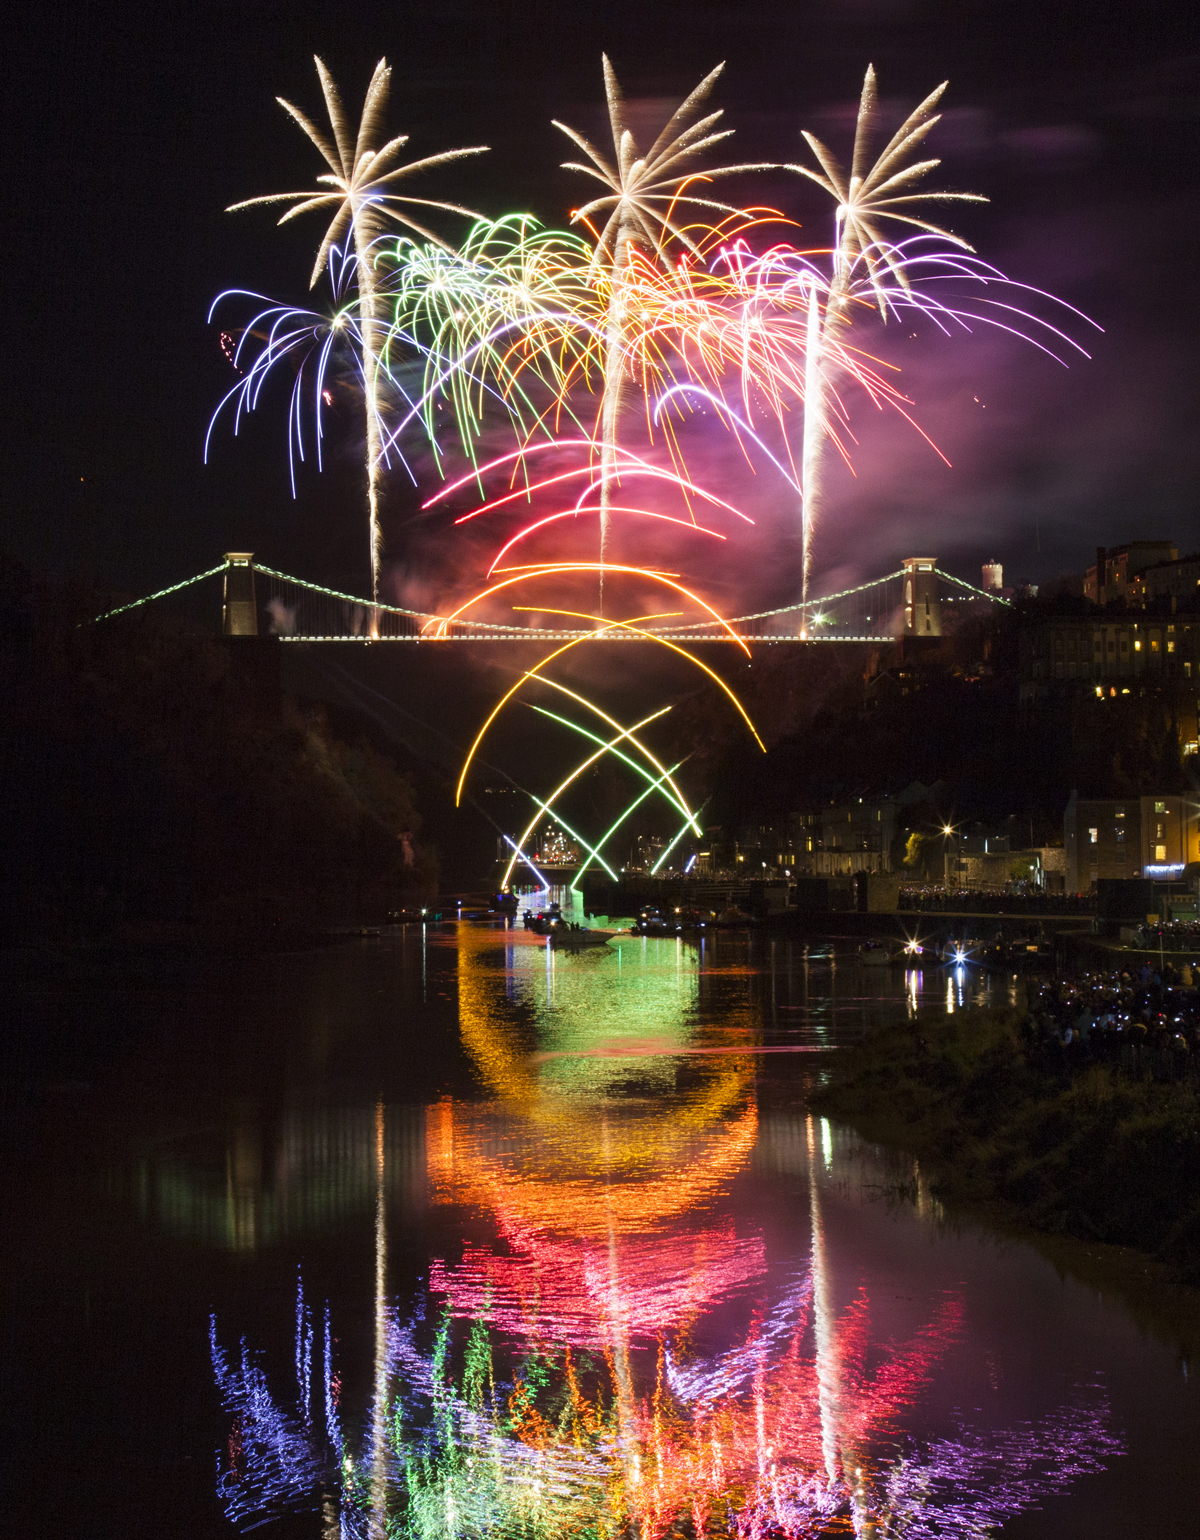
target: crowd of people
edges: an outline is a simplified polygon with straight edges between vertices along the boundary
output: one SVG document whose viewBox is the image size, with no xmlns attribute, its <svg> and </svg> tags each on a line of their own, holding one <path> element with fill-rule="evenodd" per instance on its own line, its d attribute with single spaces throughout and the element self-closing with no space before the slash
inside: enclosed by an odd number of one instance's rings
<svg viewBox="0 0 1200 1540">
<path fill-rule="evenodd" d="M 1172 920 L 1136 927 L 1137 945 L 1163 952 L 1200 954 L 1200 920 Z"/>
<path fill-rule="evenodd" d="M 1030 1060 L 1069 1077 L 1094 1063 L 1109 1064 L 1139 1080 L 1200 1081 L 1200 966 L 1147 959 L 1117 971 L 1088 972 L 1075 979 L 1060 978 L 1029 984 L 1024 1034 Z"/>
<path fill-rule="evenodd" d="M 1093 914 L 1096 910 L 1095 894 L 1053 894 L 1027 888 L 1005 891 L 952 886 L 911 884 L 900 887 L 899 906 L 901 910 L 925 912 L 965 912 L 975 914 Z"/>
</svg>

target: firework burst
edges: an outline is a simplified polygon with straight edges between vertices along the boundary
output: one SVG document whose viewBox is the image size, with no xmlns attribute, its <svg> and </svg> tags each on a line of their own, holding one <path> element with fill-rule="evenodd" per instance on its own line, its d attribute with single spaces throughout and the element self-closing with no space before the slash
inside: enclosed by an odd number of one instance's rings
<svg viewBox="0 0 1200 1540">
<path fill-rule="evenodd" d="M 621 90 L 609 58 L 602 56 L 612 145 L 611 158 L 572 128 L 556 120 L 554 125 L 584 152 L 588 163 L 568 162 L 563 166 L 601 183 L 605 190 L 573 214 L 573 221 L 594 229 L 593 219 L 603 217 L 590 265 L 591 280 L 605 283 L 606 300 L 602 339 L 603 389 L 599 431 L 601 564 L 606 560 L 611 486 L 616 480 L 616 453 L 627 329 L 624 278 L 632 252 L 639 247 L 661 265 L 668 260 L 667 246 L 674 240 L 688 250 L 697 250 L 697 243 L 682 222 L 681 209 L 712 210 L 724 215 L 740 212 L 730 204 L 700 194 L 698 183 L 764 168 L 760 163 L 699 168 L 696 159 L 729 136 L 733 130 L 717 130 L 721 110 L 698 117 L 724 66 L 713 69 L 676 110 L 647 153 L 640 153 L 627 119 Z"/>
<path fill-rule="evenodd" d="M 850 170 L 848 175 L 832 152 L 806 130 L 802 134 L 816 157 L 820 171 L 797 164 L 788 168 L 810 179 L 837 201 L 836 236 L 833 252 L 833 276 L 825 304 L 815 281 L 808 286 L 809 318 L 807 341 L 805 421 L 802 454 L 803 518 L 802 600 L 806 605 L 819 493 L 821 453 L 826 439 L 830 391 L 837 364 L 828 356 L 831 329 L 846 317 L 856 273 L 863 266 L 878 299 L 885 279 L 904 288 L 908 281 L 904 265 L 892 259 L 894 248 L 885 238 L 881 227 L 884 220 L 912 225 L 970 251 L 969 244 L 913 212 L 929 203 L 953 201 L 986 202 L 982 195 L 913 188 L 941 162 L 937 158 L 912 162 L 910 158 L 940 120 L 934 110 L 949 82 L 942 82 L 904 122 L 872 165 L 869 160 L 878 99 L 874 66 L 868 66 L 861 95 Z"/>
<path fill-rule="evenodd" d="M 585 281 L 592 249 L 577 233 L 545 228 L 529 214 L 512 214 L 493 221 L 476 222 L 458 253 L 436 244 L 401 241 L 395 249 L 390 284 L 393 319 L 387 347 L 395 340 L 404 348 L 415 342 L 425 357 L 422 411 L 429 440 L 437 447 L 437 408 L 443 398 L 451 404 L 462 450 L 473 463 L 489 402 L 501 408 L 521 444 L 557 434 L 565 417 L 579 427 L 569 407 L 572 387 L 587 374 L 603 314 L 595 290 Z"/>
<path fill-rule="evenodd" d="M 358 330 L 365 397 L 369 526 L 373 597 L 378 600 L 382 540 L 379 515 L 383 472 L 381 407 L 383 338 L 376 271 L 377 245 L 389 219 L 436 243 L 439 239 L 417 221 L 415 209 L 428 208 L 470 216 L 472 212 L 456 204 L 414 196 L 398 190 L 397 184 L 432 168 L 484 152 L 487 146 L 446 151 L 403 164 L 396 164 L 409 135 L 383 139 L 391 73 L 384 59 L 377 64 L 368 87 L 357 129 L 353 129 L 335 82 L 319 57 L 315 61 L 329 124 L 328 133 L 298 108 L 281 97 L 278 101 L 320 153 L 329 170 L 316 178 L 316 189 L 259 196 L 233 204 L 228 211 L 285 203 L 290 204 L 278 222 L 282 224 L 308 212 L 321 212 L 331 217 L 314 262 L 310 285 L 316 285 L 337 243 L 350 236 L 356 259 Z"/>
</svg>

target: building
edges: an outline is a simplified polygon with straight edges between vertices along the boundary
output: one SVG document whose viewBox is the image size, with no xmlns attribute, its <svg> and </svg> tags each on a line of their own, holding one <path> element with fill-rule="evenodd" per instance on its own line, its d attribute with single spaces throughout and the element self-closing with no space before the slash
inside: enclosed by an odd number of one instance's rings
<svg viewBox="0 0 1200 1540">
<path fill-rule="evenodd" d="M 1054 617 L 1024 626 L 1019 639 L 1019 698 L 1024 704 L 1070 694 L 1082 689 L 1094 691 L 1098 696 L 1158 689 L 1171 693 L 1185 753 L 1196 751 L 1198 694 L 1200 690 L 1200 617 L 1111 618 L 1099 615 Z"/>
<path fill-rule="evenodd" d="M 859 872 L 888 873 L 892 871 L 891 851 L 897 825 L 897 800 L 889 797 L 865 799 L 793 813 L 791 819 L 791 842 L 797 870 L 820 876 L 839 876 Z"/>
<path fill-rule="evenodd" d="M 999 562 L 994 560 L 983 564 L 982 569 L 982 580 L 981 587 L 986 592 L 1000 592 L 1003 588 L 1003 565 Z"/>
<path fill-rule="evenodd" d="M 662 836 L 639 834 L 634 841 L 630 859 L 629 871 L 649 873 L 655 870 L 667 844 L 667 839 Z"/>
<path fill-rule="evenodd" d="M 762 877 L 766 871 L 781 876 L 793 873 L 797 865 L 790 817 L 785 817 L 742 827 L 733 832 L 734 838 L 728 842 L 718 840 L 710 845 L 708 852 L 702 850 L 697 861 L 696 871 L 723 869 L 733 871 L 746 878 Z"/>
<path fill-rule="evenodd" d="M 987 840 L 987 849 L 970 848 L 974 842 L 964 838 L 959 849 L 955 841 L 946 841 L 944 887 L 1002 892 L 1017 884 L 1044 892 L 1060 892 L 1064 890 L 1065 853 L 1062 847 L 1039 847 L 1014 851 L 996 846 L 1006 846 L 1007 841 Z"/>
<path fill-rule="evenodd" d="M 1172 613 L 1181 608 L 1193 608 L 1200 600 L 1200 554 L 1193 554 L 1179 560 L 1163 561 L 1147 567 L 1138 577 L 1131 601 L 1151 606 L 1158 601 L 1168 601 Z"/>
<path fill-rule="evenodd" d="M 1178 556 L 1177 548 L 1172 541 L 1137 541 L 1110 548 L 1097 547 L 1095 564 L 1087 569 L 1084 579 L 1084 597 L 1100 605 L 1115 601 L 1130 602 L 1132 584 L 1134 591 L 1132 597 L 1136 603 L 1139 591 L 1133 581 L 1148 568 L 1158 564 L 1175 562 Z"/>
<path fill-rule="evenodd" d="M 904 594 L 903 607 L 905 636 L 940 636 L 942 632 L 941 611 L 936 570 L 936 558 L 911 557 L 903 559 L 904 579 Z"/>
<path fill-rule="evenodd" d="M 1178 878 L 1187 863 L 1200 860 L 1200 807 L 1181 796 L 1144 797 L 1119 800 L 1082 800 L 1073 792 L 1063 817 L 1067 891 L 1084 892 L 1100 878 Z"/>
</svg>

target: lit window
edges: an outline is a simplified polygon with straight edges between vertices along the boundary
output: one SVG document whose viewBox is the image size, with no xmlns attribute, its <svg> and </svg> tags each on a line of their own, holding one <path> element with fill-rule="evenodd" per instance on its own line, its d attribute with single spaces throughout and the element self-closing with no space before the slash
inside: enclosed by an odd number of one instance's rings
<svg viewBox="0 0 1200 1540">
<path fill-rule="evenodd" d="M 1156 844 L 1154 848 L 1155 850 L 1155 861 L 1158 863 L 1165 863 L 1167 858 L 1167 848 L 1165 844 Z"/>
<path fill-rule="evenodd" d="M 1163 823 L 1156 823 L 1156 839 L 1161 841 L 1165 836 L 1165 829 Z"/>
<path fill-rule="evenodd" d="M 1117 826 L 1114 832 L 1116 840 L 1118 844 L 1124 844 L 1126 831 L 1123 827 Z"/>
<path fill-rule="evenodd" d="M 1183 668 L 1185 677 L 1190 678 L 1192 671 L 1192 665 L 1190 661 L 1184 661 Z"/>
<path fill-rule="evenodd" d="M 1094 845 L 1098 844 L 1098 834 L 1099 832 L 1097 827 L 1089 827 L 1088 834 L 1089 840 L 1089 844 Z"/>
<path fill-rule="evenodd" d="M 1155 801 L 1154 806 L 1154 810 L 1155 814 L 1165 814 L 1167 810 L 1165 801 Z"/>
<path fill-rule="evenodd" d="M 1141 639 L 1136 639 L 1134 642 L 1134 651 L 1140 651 L 1142 647 Z"/>
<path fill-rule="evenodd" d="M 1167 646 L 1167 652 L 1173 654 L 1175 651 L 1175 639 L 1168 639 Z"/>
</svg>

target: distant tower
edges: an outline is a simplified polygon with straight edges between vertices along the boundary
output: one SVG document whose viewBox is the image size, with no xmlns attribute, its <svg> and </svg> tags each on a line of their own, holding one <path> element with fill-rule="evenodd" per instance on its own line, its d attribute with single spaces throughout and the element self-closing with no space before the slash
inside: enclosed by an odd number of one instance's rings
<svg viewBox="0 0 1200 1540">
<path fill-rule="evenodd" d="M 226 553 L 227 568 L 224 576 L 222 633 L 229 636 L 257 636 L 258 630 L 252 553 Z"/>
<path fill-rule="evenodd" d="M 937 588 L 936 558 L 911 557 L 903 559 L 904 579 L 904 634 L 914 636 L 940 636 L 943 632 Z"/>
<path fill-rule="evenodd" d="M 1003 566 L 997 561 L 993 560 L 982 565 L 982 588 L 989 592 L 1000 592 L 1003 588 Z"/>
</svg>

